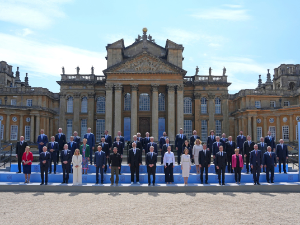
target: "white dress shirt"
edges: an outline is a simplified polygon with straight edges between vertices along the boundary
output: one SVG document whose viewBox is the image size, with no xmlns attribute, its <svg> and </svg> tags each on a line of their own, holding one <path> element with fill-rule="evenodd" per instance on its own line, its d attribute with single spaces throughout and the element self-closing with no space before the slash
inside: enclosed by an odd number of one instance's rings
<svg viewBox="0 0 300 225">
<path fill-rule="evenodd" d="M 166 152 L 164 155 L 163 162 L 166 167 L 166 164 L 171 164 L 171 163 L 175 164 L 175 157 L 173 152 Z"/>
</svg>

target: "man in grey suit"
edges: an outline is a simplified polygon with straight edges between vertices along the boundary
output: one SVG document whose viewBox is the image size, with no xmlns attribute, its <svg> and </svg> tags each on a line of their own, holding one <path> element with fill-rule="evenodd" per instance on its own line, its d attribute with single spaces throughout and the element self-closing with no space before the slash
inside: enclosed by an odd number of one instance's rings
<svg viewBox="0 0 300 225">
<path fill-rule="evenodd" d="M 261 136 L 260 141 L 261 142 L 257 143 L 258 147 L 258 150 L 260 150 L 262 155 L 263 158 L 265 152 L 267 152 L 267 146 L 268 148 L 267 143 L 264 143 L 264 137 L 262 137 Z M 265 172 L 265 167 L 263 167 L 263 172 Z"/>
<path fill-rule="evenodd" d="M 99 151 L 95 152 L 94 163 L 95 168 L 96 166 L 96 184 L 100 183 L 99 182 L 99 171 L 100 169 L 101 179 L 101 184 L 103 184 L 104 180 L 103 175 L 103 171 L 105 167 L 106 163 L 106 155 L 104 151 L 102 151 L 102 147 L 100 144 L 97 148 L 97 150 Z"/>
</svg>

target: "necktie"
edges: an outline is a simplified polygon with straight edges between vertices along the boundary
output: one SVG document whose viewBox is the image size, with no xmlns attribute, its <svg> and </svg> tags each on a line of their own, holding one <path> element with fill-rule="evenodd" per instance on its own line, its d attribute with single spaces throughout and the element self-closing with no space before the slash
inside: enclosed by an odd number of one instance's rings
<svg viewBox="0 0 300 225">
<path fill-rule="evenodd" d="M 281 146 L 283 150 L 283 145 L 281 145 Z"/>
<path fill-rule="evenodd" d="M 205 155 L 206 157 L 206 150 L 204 150 Z"/>
<path fill-rule="evenodd" d="M 230 142 L 231 147 L 232 146 L 232 142 Z"/>
<path fill-rule="evenodd" d="M 221 152 L 221 156 L 223 157 L 223 152 Z"/>
<path fill-rule="evenodd" d="M 134 148 L 134 156 L 136 154 L 136 150 Z"/>
<path fill-rule="evenodd" d="M 66 156 L 67 152 L 65 149 L 65 154 Z"/>
<path fill-rule="evenodd" d="M 52 143 L 52 149 L 53 147 L 53 141 Z"/>
<path fill-rule="evenodd" d="M 270 142 L 272 139 L 271 135 L 269 138 Z"/>
<path fill-rule="evenodd" d="M 263 149 L 264 145 L 262 142 L 262 147 Z"/>
<path fill-rule="evenodd" d="M 61 135 L 59 132 L 59 137 L 60 139 Z"/>
<path fill-rule="evenodd" d="M 217 144 L 218 148 L 219 146 L 219 141 Z"/>
<path fill-rule="evenodd" d="M 46 153 L 45 151 L 45 155 L 46 157 Z"/>
<path fill-rule="evenodd" d="M 71 149 L 72 147 L 72 143 L 74 142 L 71 142 Z"/>
<path fill-rule="evenodd" d="M 119 146 L 119 142 L 117 142 L 118 147 Z"/>
<path fill-rule="evenodd" d="M 102 149 L 104 147 L 104 143 L 102 143 Z"/>
<path fill-rule="evenodd" d="M 250 141 L 248 141 L 248 145 L 250 148 Z"/>
<path fill-rule="evenodd" d="M 23 140 L 21 143 L 22 146 L 23 142 Z"/>
<path fill-rule="evenodd" d="M 269 153 L 270 157 L 271 159 L 271 153 Z"/>
<path fill-rule="evenodd" d="M 182 133 L 180 136 L 181 140 L 182 138 Z"/>
<path fill-rule="evenodd" d="M 151 160 L 153 156 L 153 153 L 151 153 Z"/>
<path fill-rule="evenodd" d="M 167 143 L 167 149 L 169 145 Z"/>
<path fill-rule="evenodd" d="M 257 155 L 257 151 L 255 151 L 256 157 Z"/>
</svg>

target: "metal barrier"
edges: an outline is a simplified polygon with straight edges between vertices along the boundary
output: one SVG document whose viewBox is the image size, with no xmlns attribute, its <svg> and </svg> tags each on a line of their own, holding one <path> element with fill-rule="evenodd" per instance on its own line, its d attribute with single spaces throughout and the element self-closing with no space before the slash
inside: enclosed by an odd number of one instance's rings
<svg viewBox="0 0 300 225">
<path fill-rule="evenodd" d="M 12 151 L 13 147 L 12 143 L 9 144 L 1 148 L 0 153 L 0 167 L 4 166 L 3 167 L 5 168 L 5 166 L 9 161 L 9 163 L 11 167 L 12 155 Z M 8 151 L 3 151 L 3 149 L 8 148 L 6 147 L 10 146 L 10 150 Z M 9 154 L 7 157 L 7 153 L 9 152 Z"/>
<path fill-rule="evenodd" d="M 299 166 L 298 157 L 298 153 L 299 155 L 298 148 L 297 150 L 294 146 L 290 145 L 286 145 L 288 146 L 294 150 L 295 151 L 291 152 L 289 150 L 289 154 L 293 156 L 292 157 L 288 157 L 288 159 L 287 163 L 290 161 L 293 165 L 293 169 L 295 165 L 298 166 Z"/>
</svg>

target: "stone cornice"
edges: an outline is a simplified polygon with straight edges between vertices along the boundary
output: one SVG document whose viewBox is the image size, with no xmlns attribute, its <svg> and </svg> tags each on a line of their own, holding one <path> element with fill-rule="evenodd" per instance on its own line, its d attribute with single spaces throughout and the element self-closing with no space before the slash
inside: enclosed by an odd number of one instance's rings
<svg viewBox="0 0 300 225">
<path fill-rule="evenodd" d="M 138 91 L 138 84 L 131 84 L 131 91 Z"/>
<path fill-rule="evenodd" d="M 151 91 L 154 92 L 158 92 L 158 90 L 159 84 L 151 84 Z"/>
<path fill-rule="evenodd" d="M 176 84 L 167 84 L 167 91 L 175 91 Z"/>
</svg>

